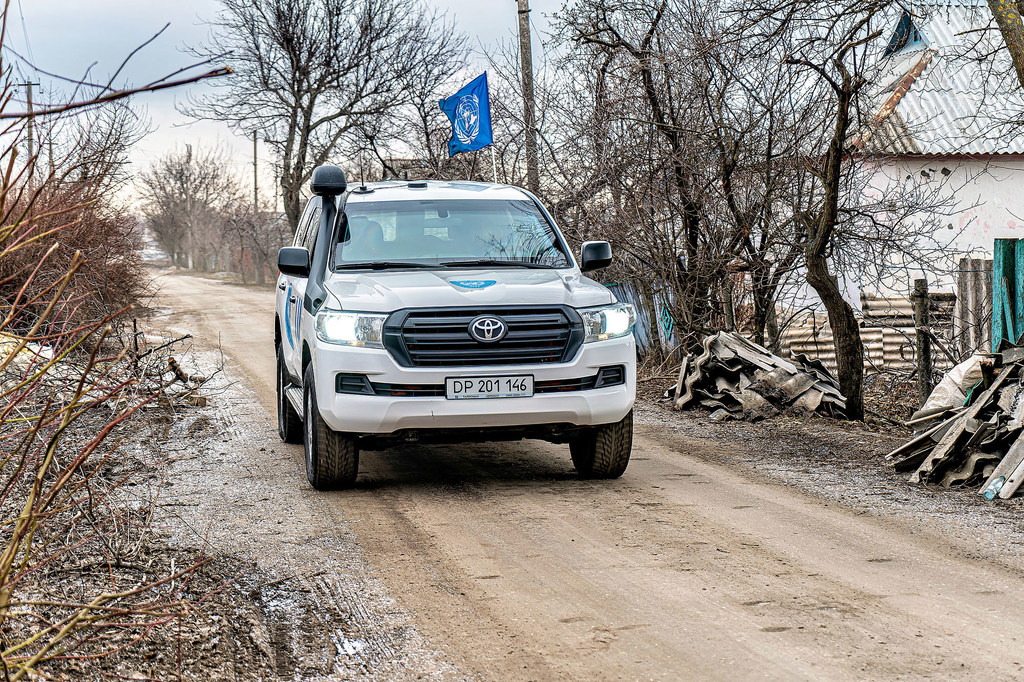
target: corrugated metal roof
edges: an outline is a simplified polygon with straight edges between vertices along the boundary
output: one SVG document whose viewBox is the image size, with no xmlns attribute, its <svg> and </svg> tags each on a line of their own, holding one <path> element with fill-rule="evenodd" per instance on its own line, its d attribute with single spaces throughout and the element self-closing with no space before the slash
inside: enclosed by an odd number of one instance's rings
<svg viewBox="0 0 1024 682">
<path fill-rule="evenodd" d="M 989 9 L 984 1 L 960 0 L 956 1 L 915 3 L 907 6 L 924 40 L 879 61 L 872 79 L 877 88 L 872 97 L 875 116 L 862 136 L 861 147 L 868 153 L 901 154 L 1024 154 L 1024 131 L 1012 122 L 1024 107 L 1019 85 Z"/>
</svg>

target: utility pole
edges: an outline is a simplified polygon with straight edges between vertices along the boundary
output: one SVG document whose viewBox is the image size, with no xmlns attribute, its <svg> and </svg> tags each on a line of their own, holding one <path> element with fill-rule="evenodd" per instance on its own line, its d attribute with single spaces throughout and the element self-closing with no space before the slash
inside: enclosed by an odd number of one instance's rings
<svg viewBox="0 0 1024 682">
<path fill-rule="evenodd" d="M 38 85 L 31 82 L 25 84 L 27 88 L 27 100 L 28 122 L 28 153 L 30 161 L 34 156 L 34 130 L 33 85 Z"/>
<path fill-rule="evenodd" d="M 534 193 L 539 193 L 539 177 L 536 138 L 535 100 L 533 82 L 532 55 L 529 16 L 530 11 L 528 0 L 517 0 L 518 6 L 518 19 L 522 80 L 527 170 L 527 181 L 528 189 Z"/>
<path fill-rule="evenodd" d="M 258 169 L 257 160 L 258 150 L 257 133 L 255 130 L 252 135 L 253 139 L 253 156 L 254 200 L 254 216 L 258 208 Z"/>
<path fill-rule="evenodd" d="M 28 117 L 27 128 L 28 158 L 31 165 L 29 172 L 30 180 L 33 173 L 35 149 L 33 91 L 33 86 L 38 86 L 40 83 L 26 82 L 18 84 L 19 87 L 25 87 L 26 91 L 27 119 Z"/>
</svg>

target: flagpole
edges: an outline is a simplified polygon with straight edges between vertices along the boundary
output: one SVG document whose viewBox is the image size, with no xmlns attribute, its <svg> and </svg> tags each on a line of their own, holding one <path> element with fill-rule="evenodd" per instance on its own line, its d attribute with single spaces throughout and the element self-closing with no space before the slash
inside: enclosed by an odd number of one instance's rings
<svg viewBox="0 0 1024 682">
<path fill-rule="evenodd" d="M 493 182 L 497 185 L 496 172 L 496 166 L 494 148 L 493 142 L 490 146 L 491 147 L 492 167 L 492 174 Z"/>
</svg>

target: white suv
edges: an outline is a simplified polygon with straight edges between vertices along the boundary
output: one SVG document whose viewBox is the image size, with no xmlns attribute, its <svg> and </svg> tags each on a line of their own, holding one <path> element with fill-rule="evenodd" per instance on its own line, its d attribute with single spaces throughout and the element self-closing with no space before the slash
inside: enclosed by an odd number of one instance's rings
<svg viewBox="0 0 1024 682">
<path fill-rule="evenodd" d="M 617 478 L 629 462 L 636 380 L 633 306 L 616 302 L 610 290 L 581 274 L 610 264 L 611 250 L 607 242 L 586 242 L 578 266 L 550 215 L 533 195 L 516 187 L 469 182 L 395 181 L 367 184 L 348 192 L 343 171 L 326 165 L 315 170 L 311 185 L 313 195 L 299 222 L 293 246 L 280 249 L 276 318 L 279 433 L 285 442 L 304 442 L 307 477 L 315 489 L 346 487 L 356 480 L 360 446 L 378 449 L 396 441 L 455 442 L 534 438 L 569 444 L 575 469 L 584 478 Z"/>
</svg>

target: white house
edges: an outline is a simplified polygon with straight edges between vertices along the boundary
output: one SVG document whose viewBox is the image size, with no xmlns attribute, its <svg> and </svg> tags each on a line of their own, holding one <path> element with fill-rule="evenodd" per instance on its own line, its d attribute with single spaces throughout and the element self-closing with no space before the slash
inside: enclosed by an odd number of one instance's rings
<svg viewBox="0 0 1024 682">
<path fill-rule="evenodd" d="M 933 289 L 953 291 L 956 265 L 963 256 L 991 258 L 994 238 L 1024 238 L 1024 98 L 993 18 L 984 0 L 938 0 L 907 5 L 888 34 L 888 42 L 872 74 L 872 117 L 857 143 L 863 151 L 862 161 L 875 169 L 869 185 L 882 194 L 908 182 L 945 201 L 939 209 L 916 218 L 940 227 L 934 233 L 934 246 L 944 252 L 943 264 L 926 266 L 908 261 L 887 263 L 894 293 L 906 295 L 912 278 L 925 276 Z"/>
</svg>

